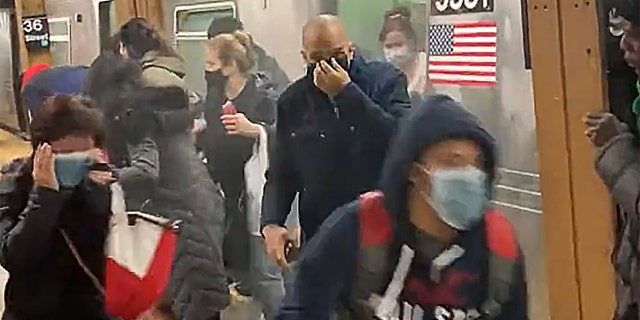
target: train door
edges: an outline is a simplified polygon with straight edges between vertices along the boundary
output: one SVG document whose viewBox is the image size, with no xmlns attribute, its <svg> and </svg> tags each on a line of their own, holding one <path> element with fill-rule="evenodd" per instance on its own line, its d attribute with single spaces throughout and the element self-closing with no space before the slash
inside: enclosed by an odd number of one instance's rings
<svg viewBox="0 0 640 320">
<path fill-rule="evenodd" d="M 0 1 L 0 81 L 3 83 L 0 87 L 0 129 L 2 129 L 17 133 L 25 130 L 25 117 L 17 107 L 15 96 L 14 80 L 20 70 L 19 59 L 19 49 L 14 45 L 18 43 L 18 32 L 13 8 L 13 4 L 9 1 Z"/>
<path fill-rule="evenodd" d="M 545 253 L 549 294 L 548 301 L 551 319 L 573 320 L 602 319 L 611 319 L 614 311 L 614 280 L 611 259 L 613 222 L 615 215 L 606 190 L 594 170 L 595 152 L 593 145 L 584 136 L 585 127 L 582 120 L 586 113 L 604 109 L 606 105 L 606 69 L 603 31 L 607 28 L 606 13 L 597 11 L 606 1 L 527 0 L 536 121 L 538 144 L 538 163 L 544 211 L 543 218 Z"/>
<path fill-rule="evenodd" d="M 71 47 L 71 25 L 69 17 L 62 17 L 58 18 L 48 18 L 51 45 L 50 50 L 52 58 L 52 65 L 68 65 L 72 64 Z"/>
<path fill-rule="evenodd" d="M 207 39 L 207 30 L 209 25 L 214 18 L 229 16 L 234 17 L 237 15 L 237 8 L 234 1 L 218 1 L 214 2 L 189 4 L 178 4 L 174 6 L 166 6 L 166 8 L 173 13 L 167 25 L 172 26 L 172 32 L 174 44 L 177 51 L 185 60 L 186 74 L 185 80 L 194 91 L 203 96 L 206 92 L 206 84 L 204 78 L 204 67 L 205 63 L 204 50 L 204 43 Z"/>
</svg>

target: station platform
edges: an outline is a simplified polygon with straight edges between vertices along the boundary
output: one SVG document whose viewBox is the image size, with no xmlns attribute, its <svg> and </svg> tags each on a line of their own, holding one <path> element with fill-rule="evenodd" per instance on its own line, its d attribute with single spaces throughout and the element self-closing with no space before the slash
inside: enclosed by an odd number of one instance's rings
<svg viewBox="0 0 640 320">
<path fill-rule="evenodd" d="M 31 151 L 31 146 L 29 142 L 6 131 L 0 129 L 0 163 L 4 164 L 14 158 L 27 155 Z"/>
</svg>

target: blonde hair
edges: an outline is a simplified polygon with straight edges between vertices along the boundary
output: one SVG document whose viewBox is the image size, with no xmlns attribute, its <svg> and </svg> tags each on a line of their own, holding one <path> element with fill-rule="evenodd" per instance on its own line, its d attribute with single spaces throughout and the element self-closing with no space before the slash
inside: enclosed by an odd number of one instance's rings
<svg viewBox="0 0 640 320">
<path fill-rule="evenodd" d="M 234 60 L 240 72 L 245 73 L 249 71 L 254 67 L 256 58 L 254 50 L 252 37 L 247 33 L 240 31 L 236 31 L 231 33 L 220 34 L 212 38 L 207 41 L 208 48 L 217 52 L 219 58 L 224 66 L 229 66 Z"/>
</svg>

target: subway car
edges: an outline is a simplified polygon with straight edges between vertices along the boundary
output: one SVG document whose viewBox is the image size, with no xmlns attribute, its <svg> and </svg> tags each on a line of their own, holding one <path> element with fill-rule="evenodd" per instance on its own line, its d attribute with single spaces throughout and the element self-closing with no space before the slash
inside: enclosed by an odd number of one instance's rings
<svg viewBox="0 0 640 320">
<path fill-rule="evenodd" d="M 323 13 L 336 14 L 344 20 L 349 35 L 360 53 L 368 59 L 383 59 L 382 46 L 378 39 L 385 11 L 397 5 L 404 5 L 412 11 L 412 23 L 420 42 L 420 49 L 431 53 L 429 41 L 436 41 L 434 30 L 443 26 L 457 28 L 475 23 L 493 33 L 484 36 L 493 39 L 493 55 L 485 55 L 486 73 L 468 72 L 465 65 L 461 64 L 444 72 L 437 72 L 435 67 L 430 68 L 433 92 L 449 94 L 468 107 L 497 138 L 500 149 L 500 166 L 499 179 L 494 195 L 494 205 L 508 216 L 514 224 L 526 257 L 529 287 L 531 320 L 549 319 L 548 300 L 542 233 L 542 208 L 537 146 L 545 141 L 536 141 L 536 125 L 529 39 L 527 0 L 495 1 L 491 0 L 220 0 L 162 0 L 163 33 L 185 59 L 188 73 L 185 80 L 197 93 L 204 94 L 204 44 L 207 28 L 212 19 L 223 16 L 234 16 L 241 20 L 256 42 L 275 58 L 291 80 L 303 76 L 304 64 L 300 54 L 302 27 L 310 17 Z M 88 64 L 98 55 L 108 36 L 118 29 L 117 11 L 112 0 L 47 0 L 46 7 L 50 24 L 53 60 L 55 64 Z M 632 77 L 621 61 L 616 32 L 604 32 L 603 43 L 606 53 L 609 85 L 618 88 L 610 92 L 613 102 L 610 107 L 622 118 L 629 117 L 624 106 L 630 104 L 631 91 L 621 98 L 622 90 L 632 86 Z M 601 29 L 608 31 L 609 10 L 603 6 L 599 11 Z M 5 27 L 0 18 L 0 31 Z"/>
</svg>

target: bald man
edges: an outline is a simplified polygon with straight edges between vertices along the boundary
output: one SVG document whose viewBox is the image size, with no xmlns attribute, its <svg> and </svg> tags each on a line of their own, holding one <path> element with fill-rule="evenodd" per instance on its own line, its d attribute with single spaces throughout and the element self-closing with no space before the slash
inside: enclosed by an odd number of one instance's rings
<svg viewBox="0 0 640 320">
<path fill-rule="evenodd" d="M 287 232 L 284 225 L 294 197 L 299 194 L 299 215 L 304 241 L 309 240 L 333 210 L 355 199 L 360 193 L 376 188 L 389 141 L 396 127 L 397 121 L 411 105 L 407 90 L 407 81 L 403 73 L 385 62 L 367 62 L 355 51 L 351 41 L 347 38 L 342 20 L 332 15 L 321 15 L 310 20 L 303 29 L 302 56 L 307 64 L 307 73 L 287 88 L 280 97 L 277 107 L 277 127 L 275 135 L 275 148 L 267 178 L 263 211 L 263 232 L 270 257 L 282 266 L 288 265 L 284 250 L 287 243 Z"/>
</svg>

